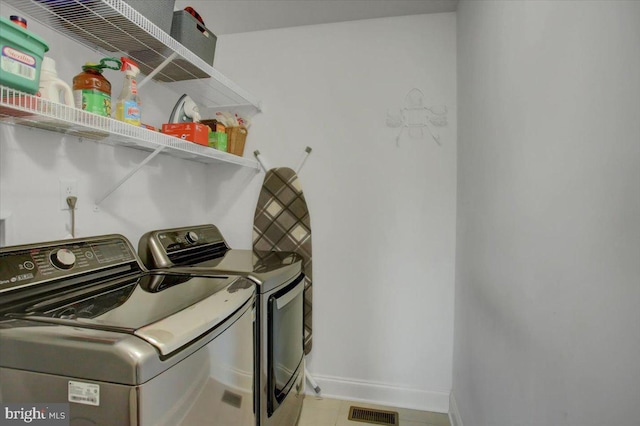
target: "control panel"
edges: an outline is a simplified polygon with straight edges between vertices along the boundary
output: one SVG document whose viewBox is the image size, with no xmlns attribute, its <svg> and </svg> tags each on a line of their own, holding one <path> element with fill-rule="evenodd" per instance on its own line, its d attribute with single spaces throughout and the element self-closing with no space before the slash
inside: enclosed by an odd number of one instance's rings
<svg viewBox="0 0 640 426">
<path fill-rule="evenodd" d="M 39 282 L 81 274 L 136 260 L 136 256 L 123 238 L 108 238 L 110 239 L 88 240 L 84 241 L 72 240 L 67 244 L 63 242 L 57 244 L 40 246 L 36 245 L 17 247 L 13 250 L 7 249 L 0 251 L 0 293 L 35 284 Z"/>
<path fill-rule="evenodd" d="M 169 254 L 186 249 L 190 249 L 196 247 L 208 245 L 224 243 L 224 240 L 218 229 L 214 226 L 198 226 L 200 227 L 184 228 L 173 230 L 161 231 L 157 233 L 157 239 L 160 243 L 167 254 Z"/>
</svg>

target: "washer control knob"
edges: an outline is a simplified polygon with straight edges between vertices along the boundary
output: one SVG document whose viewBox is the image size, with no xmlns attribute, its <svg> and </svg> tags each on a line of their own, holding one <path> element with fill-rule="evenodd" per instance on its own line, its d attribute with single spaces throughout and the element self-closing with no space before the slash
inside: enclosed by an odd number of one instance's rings
<svg viewBox="0 0 640 426">
<path fill-rule="evenodd" d="M 74 266 L 76 261 L 76 256 L 71 250 L 64 248 L 58 250 L 51 253 L 50 258 L 52 264 L 56 267 L 60 269 L 70 269 Z"/>
<path fill-rule="evenodd" d="M 194 244 L 198 242 L 199 238 L 199 237 L 197 233 L 193 231 L 189 231 L 185 236 L 186 241 L 191 244 Z"/>
</svg>

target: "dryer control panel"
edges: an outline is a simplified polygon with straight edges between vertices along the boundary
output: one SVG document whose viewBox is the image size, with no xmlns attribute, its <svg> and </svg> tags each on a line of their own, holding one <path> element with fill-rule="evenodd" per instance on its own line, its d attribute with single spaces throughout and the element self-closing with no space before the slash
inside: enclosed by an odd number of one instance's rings
<svg viewBox="0 0 640 426">
<path fill-rule="evenodd" d="M 137 257 L 127 240 L 123 237 L 110 237 L 93 239 L 60 241 L 48 244 L 10 247 L 0 250 L 0 294 L 6 292 L 61 278 L 69 278 L 76 275 L 83 275 L 117 265 L 133 262 L 137 264 Z"/>
<path fill-rule="evenodd" d="M 153 231 L 144 234 L 139 241 L 138 254 L 143 264 L 149 269 L 166 268 L 184 265 L 192 265 L 199 262 L 224 256 L 229 247 L 216 226 L 211 224 L 202 225 Z"/>
<path fill-rule="evenodd" d="M 215 226 L 201 226 L 160 231 L 155 236 L 155 237 L 167 254 L 178 251 L 195 247 L 216 244 L 225 244 L 223 237 Z"/>
</svg>

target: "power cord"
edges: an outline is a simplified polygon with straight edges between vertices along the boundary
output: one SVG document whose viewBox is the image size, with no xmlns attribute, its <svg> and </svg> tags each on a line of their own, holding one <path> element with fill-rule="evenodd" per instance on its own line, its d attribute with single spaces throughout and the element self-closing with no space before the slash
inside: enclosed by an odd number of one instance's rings
<svg viewBox="0 0 640 426">
<path fill-rule="evenodd" d="M 75 238 L 75 210 L 77 201 L 77 197 L 75 196 L 70 196 L 66 198 L 66 201 L 70 209 L 71 215 L 71 234 L 72 238 Z"/>
</svg>

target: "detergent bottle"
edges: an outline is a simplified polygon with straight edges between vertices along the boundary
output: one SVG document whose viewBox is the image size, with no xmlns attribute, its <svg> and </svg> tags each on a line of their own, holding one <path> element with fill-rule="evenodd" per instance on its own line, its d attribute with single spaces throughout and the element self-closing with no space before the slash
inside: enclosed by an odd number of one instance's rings
<svg viewBox="0 0 640 426">
<path fill-rule="evenodd" d="M 141 103 L 137 89 L 136 77 L 140 72 L 137 64 L 129 58 L 121 57 L 122 66 L 120 70 L 125 72 L 125 80 L 119 97 L 117 101 L 115 119 L 137 126 L 141 126 Z"/>
<path fill-rule="evenodd" d="M 54 59 L 45 56 L 42 61 L 41 72 L 39 83 L 39 93 L 42 98 L 58 103 L 73 107 L 74 105 L 74 98 L 72 90 L 69 85 L 58 77 Z"/>
<path fill-rule="evenodd" d="M 87 62 L 82 68 L 83 72 L 77 75 L 73 79 L 73 91 L 75 103 L 77 108 L 102 116 L 111 117 L 111 83 L 101 74 L 104 68 L 116 70 L 120 69 L 121 64 L 119 60 L 115 58 L 102 58 L 99 64 Z M 106 65 L 111 62 L 115 65 Z"/>
</svg>

